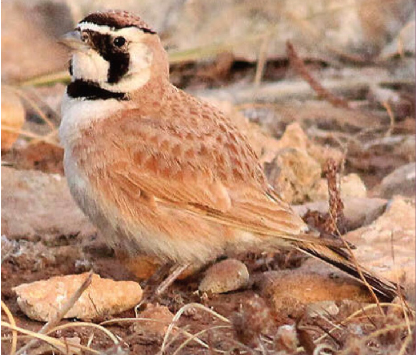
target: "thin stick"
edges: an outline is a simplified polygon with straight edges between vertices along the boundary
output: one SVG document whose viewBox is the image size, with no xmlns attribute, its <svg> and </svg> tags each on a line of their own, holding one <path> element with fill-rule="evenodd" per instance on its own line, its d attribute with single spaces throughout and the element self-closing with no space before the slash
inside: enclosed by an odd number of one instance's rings
<svg viewBox="0 0 416 355">
<path fill-rule="evenodd" d="M 189 343 L 193 340 L 206 332 L 213 330 L 220 329 L 229 329 L 232 327 L 228 325 L 226 326 L 214 326 L 210 328 L 204 329 L 194 334 L 189 338 L 182 343 L 175 351 L 173 354 L 173 355 L 177 355 L 179 352 L 181 350 Z"/>
<path fill-rule="evenodd" d="M 91 270 L 82 284 L 78 289 L 70 298 L 61 308 L 51 320 L 44 325 L 38 333 L 39 334 L 45 334 L 57 324 L 66 314 L 73 306 L 78 299 L 79 299 L 82 294 L 88 287 L 91 283 L 93 272 Z M 37 339 L 34 339 L 21 348 L 15 355 L 21 355 L 30 348 L 37 342 Z"/>
<path fill-rule="evenodd" d="M 383 101 L 385 102 L 382 102 L 383 107 L 385 108 L 388 114 L 390 120 L 390 124 L 389 128 L 385 134 L 385 137 L 387 137 L 391 136 L 395 126 L 395 117 L 392 110 L 391 106 L 387 101 Z"/>
<path fill-rule="evenodd" d="M 402 309 L 406 323 L 408 324 L 408 330 L 409 334 L 411 332 L 410 325 L 410 321 L 407 312 L 407 304 L 402 294 L 399 279 L 399 278 L 396 274 L 396 283 L 398 291 L 398 297 L 403 308 Z M 391 244 L 391 252 L 393 261 L 393 265 L 395 265 L 395 259 L 394 242 L 393 244 L 394 238 L 394 234 L 395 233 L 391 232 L 391 240 L 390 238 Z"/>
<path fill-rule="evenodd" d="M 172 321 L 167 330 L 161 347 L 161 353 L 163 354 L 165 350 L 167 340 L 175 324 L 186 310 L 190 308 L 198 308 L 203 310 L 215 316 L 221 320 L 227 323 L 232 323 L 228 319 L 216 312 L 200 304 L 196 303 L 191 303 L 184 306 L 180 309 L 178 311 L 172 320 Z"/>
<path fill-rule="evenodd" d="M 82 322 L 78 322 L 74 323 L 68 323 L 57 326 L 47 331 L 46 334 L 49 334 L 55 331 L 56 331 L 73 327 L 88 327 L 95 328 L 100 330 L 104 333 L 113 341 L 115 345 L 119 345 L 119 341 L 116 336 L 107 329 L 101 326 L 94 323 Z"/>
<path fill-rule="evenodd" d="M 370 304 L 354 312 L 346 318 L 340 322 L 340 325 L 344 325 L 354 319 L 358 319 L 356 317 L 367 310 L 377 307 L 377 304 Z M 395 307 L 402 308 L 402 306 L 398 304 L 390 303 L 380 303 L 380 306 L 385 307 Z M 318 343 L 328 336 L 328 334 L 324 334 L 313 342 Z M 338 328 L 334 327 L 327 332 L 331 333 Z M 411 310 L 414 314 L 416 312 L 412 310 Z M 368 316 L 365 317 L 368 319 Z"/>
<path fill-rule="evenodd" d="M 13 316 L 11 312 L 5 303 L 1 300 L 1 307 L 6 314 L 8 318 L 11 325 L 11 326 L 16 327 L 16 323 Z M 16 351 L 17 347 L 17 331 L 13 329 L 12 332 L 12 345 L 10 355 L 14 355 Z"/>
<path fill-rule="evenodd" d="M 359 340 L 360 343 L 364 343 L 385 333 L 388 332 L 405 328 L 407 328 L 407 324 L 405 323 L 400 323 L 400 324 L 389 326 L 386 327 L 373 332 L 366 336 L 360 339 Z M 343 349 L 339 354 L 340 355 L 344 355 L 349 354 L 352 349 L 352 348 L 357 346 L 357 342 L 353 342 L 353 344 Z M 413 327 L 415 326 L 415 322 L 410 323 Z"/>
<path fill-rule="evenodd" d="M 298 55 L 295 50 L 292 43 L 287 40 L 286 45 L 287 51 L 290 62 L 293 66 L 293 67 L 310 86 L 318 95 L 321 98 L 329 102 L 336 107 L 340 107 L 349 108 L 348 102 L 341 98 L 336 96 L 323 87 L 316 79 L 312 77 L 302 59 Z"/>
<path fill-rule="evenodd" d="M 54 125 L 37 104 L 35 101 L 28 97 L 29 96 L 20 89 L 16 89 L 15 87 L 14 92 L 18 95 L 28 103 L 35 111 L 39 116 L 40 118 L 44 120 L 51 129 L 54 130 L 56 129 L 55 125 Z"/>
<path fill-rule="evenodd" d="M 162 324 L 166 324 L 163 321 L 154 319 L 146 318 L 115 318 L 117 319 L 113 319 L 100 323 L 100 325 L 105 325 L 115 323 L 132 322 L 141 321 L 148 322 L 152 322 Z M 177 330 L 189 339 L 189 338 L 193 337 L 193 335 L 185 330 L 181 328 L 175 326 L 174 329 Z M 197 338 L 193 339 L 193 340 L 203 347 L 208 348 L 207 344 L 201 340 Z"/>
<path fill-rule="evenodd" d="M 32 339 L 35 341 L 40 340 L 44 341 L 55 348 L 59 350 L 62 348 L 66 348 L 66 343 L 63 342 L 53 337 L 46 335 L 34 332 L 17 326 L 13 326 L 10 324 L 6 322 L 1 321 L 1 326 L 4 327 L 14 330 L 15 330 L 23 334 L 25 334 L 36 339 Z M 100 352 L 90 348 L 84 346 L 79 344 L 71 344 L 71 347 L 75 347 L 83 350 L 88 351 L 94 354 L 100 354 Z"/>
<path fill-rule="evenodd" d="M 337 167 L 335 161 L 329 159 L 327 163 L 327 175 L 329 195 L 330 196 L 329 205 L 329 213 L 330 219 L 327 221 L 331 221 L 329 229 L 327 222 L 326 229 L 331 233 L 335 231 L 344 244 L 349 252 L 352 261 L 361 279 L 370 292 L 375 301 L 378 306 L 379 310 L 382 315 L 386 315 L 380 305 L 380 302 L 377 297 L 373 289 L 369 284 L 366 279 L 357 260 L 348 243 L 342 238 L 342 234 L 338 227 L 339 217 L 343 216 L 343 208 L 344 208 L 336 182 L 337 172 Z"/>
<path fill-rule="evenodd" d="M 263 75 L 265 67 L 267 60 L 268 47 L 270 42 L 271 34 L 270 32 L 265 34 L 259 50 L 259 56 L 257 64 L 255 76 L 254 85 L 256 88 L 260 85 Z"/>
<path fill-rule="evenodd" d="M 175 267 L 173 271 L 157 288 L 155 292 L 155 296 L 159 296 L 164 293 L 167 288 L 182 274 L 182 272 L 188 268 L 189 264 L 184 264 L 186 265 L 180 265 Z"/>
<path fill-rule="evenodd" d="M 397 355 L 404 355 L 407 348 L 409 344 L 413 338 L 414 334 L 411 332 L 409 332 L 409 333 L 405 339 L 399 352 Z"/>
<path fill-rule="evenodd" d="M 50 140 L 46 137 L 40 136 L 31 132 L 14 128 L 7 125 L 2 124 L 1 126 L 1 130 L 2 130 L 14 133 L 25 136 L 29 138 L 38 139 L 36 140 L 42 141 L 56 147 L 62 148 L 59 144 L 55 142 Z"/>
</svg>

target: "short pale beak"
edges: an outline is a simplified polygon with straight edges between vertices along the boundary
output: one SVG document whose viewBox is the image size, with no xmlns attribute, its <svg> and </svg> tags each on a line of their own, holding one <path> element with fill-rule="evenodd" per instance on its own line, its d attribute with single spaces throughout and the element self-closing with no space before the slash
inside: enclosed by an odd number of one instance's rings
<svg viewBox="0 0 416 355">
<path fill-rule="evenodd" d="M 57 43 L 60 43 L 64 45 L 70 49 L 74 51 L 85 51 L 89 49 L 90 48 L 86 43 L 81 40 L 80 33 L 79 31 L 73 31 L 67 33 L 60 37 L 60 38 Z"/>
</svg>

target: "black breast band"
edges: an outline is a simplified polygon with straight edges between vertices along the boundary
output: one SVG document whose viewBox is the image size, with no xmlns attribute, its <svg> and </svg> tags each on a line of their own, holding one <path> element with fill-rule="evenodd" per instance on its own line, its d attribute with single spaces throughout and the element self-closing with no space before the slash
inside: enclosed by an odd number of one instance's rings
<svg viewBox="0 0 416 355">
<path fill-rule="evenodd" d="M 67 93 L 69 97 L 74 98 L 83 98 L 89 100 L 105 100 L 109 99 L 124 100 L 128 100 L 128 96 L 124 93 L 112 92 L 108 90 L 103 89 L 96 83 L 89 81 L 80 80 L 76 80 L 70 83 L 67 88 Z"/>
</svg>

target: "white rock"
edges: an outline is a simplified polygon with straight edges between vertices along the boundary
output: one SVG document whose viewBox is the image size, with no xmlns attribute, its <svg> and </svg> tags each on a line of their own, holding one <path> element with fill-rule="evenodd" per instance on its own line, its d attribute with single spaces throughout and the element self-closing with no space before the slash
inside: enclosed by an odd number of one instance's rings
<svg viewBox="0 0 416 355">
<path fill-rule="evenodd" d="M 227 259 L 211 266 L 207 271 L 199 286 L 199 290 L 202 292 L 219 293 L 223 293 L 236 290 L 246 286 L 249 280 L 249 273 L 244 263 L 234 259 Z"/>
<path fill-rule="evenodd" d="M 380 196 L 387 198 L 391 198 L 395 195 L 401 195 L 405 196 L 414 197 L 415 195 L 415 186 L 416 168 L 416 164 L 413 162 L 398 168 L 384 178 L 380 184 L 376 189 Z"/>
<path fill-rule="evenodd" d="M 116 314 L 134 307 L 141 300 L 142 294 L 142 289 L 138 283 L 130 281 L 116 281 L 108 279 L 101 279 L 99 275 L 93 274 L 91 283 L 81 296 L 63 318 L 77 318 L 87 320 L 109 315 Z M 30 318 L 36 320 L 46 322 L 52 319 L 61 308 L 79 288 L 88 276 L 88 273 L 77 275 L 72 275 L 53 277 L 49 279 L 21 285 L 13 288 L 18 297 L 17 302 L 22 311 Z"/>
</svg>

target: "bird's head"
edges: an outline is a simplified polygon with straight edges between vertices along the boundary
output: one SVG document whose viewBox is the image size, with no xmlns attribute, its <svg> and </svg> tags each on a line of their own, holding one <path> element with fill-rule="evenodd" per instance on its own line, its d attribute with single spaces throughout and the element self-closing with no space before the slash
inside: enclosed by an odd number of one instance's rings
<svg viewBox="0 0 416 355">
<path fill-rule="evenodd" d="M 106 12 L 96 12 L 89 15 L 79 22 L 75 30 L 63 36 L 61 42 L 71 49 L 70 71 L 72 82 L 77 82 L 78 85 L 72 87 L 74 97 L 86 97 L 84 91 L 98 91 L 100 95 L 118 96 L 126 95 L 139 89 L 151 80 L 168 80 L 169 71 L 167 55 L 160 42 L 158 35 L 140 18 L 124 11 L 108 11 Z"/>
</svg>

